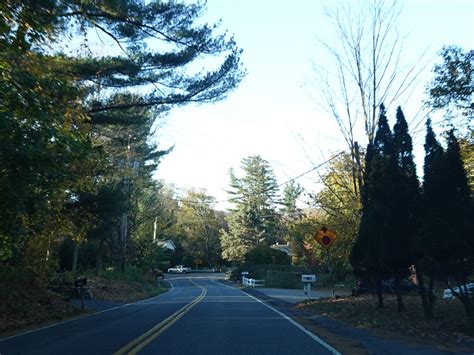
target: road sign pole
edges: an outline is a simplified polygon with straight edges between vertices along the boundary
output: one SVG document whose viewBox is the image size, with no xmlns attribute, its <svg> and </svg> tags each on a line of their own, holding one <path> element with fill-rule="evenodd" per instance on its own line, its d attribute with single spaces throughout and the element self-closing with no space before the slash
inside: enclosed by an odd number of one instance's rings
<svg viewBox="0 0 474 355">
<path fill-rule="evenodd" d="M 332 276 L 332 270 L 330 258 L 330 249 L 335 240 L 337 235 L 334 231 L 330 230 L 324 226 L 317 232 L 314 238 L 326 251 L 327 258 L 329 279 L 331 284 L 332 296 L 335 297 L 333 277 Z"/>
<path fill-rule="evenodd" d="M 330 284 L 331 284 L 332 295 L 333 299 L 335 297 L 334 284 L 332 274 L 332 270 L 330 258 L 330 248 L 326 249 L 327 253 L 327 259 L 329 275 Z"/>
</svg>

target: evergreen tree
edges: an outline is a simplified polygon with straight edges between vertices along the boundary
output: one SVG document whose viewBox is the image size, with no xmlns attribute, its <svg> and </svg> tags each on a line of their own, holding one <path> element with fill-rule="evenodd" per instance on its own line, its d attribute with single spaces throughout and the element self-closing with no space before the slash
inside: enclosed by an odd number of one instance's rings
<svg viewBox="0 0 474 355">
<path fill-rule="evenodd" d="M 466 310 L 470 323 L 474 324 L 474 303 L 471 296 L 465 292 L 462 286 L 467 284 L 468 280 L 474 269 L 474 238 L 473 213 L 471 193 L 461 158 L 459 145 L 453 131 L 448 132 L 447 139 L 447 147 L 446 152 L 436 139 L 428 119 L 425 146 L 425 156 L 422 207 L 420 214 L 422 221 L 417 247 L 418 264 L 429 280 L 427 299 L 424 303 L 426 318 L 433 318 L 433 311 L 434 299 L 432 292 L 435 279 L 443 281 L 452 289 L 456 286 L 460 288 L 459 292 L 453 292 L 463 304 Z"/>
<path fill-rule="evenodd" d="M 127 202 L 119 205 L 130 215 L 130 233 L 139 223 L 136 214 L 136 200 L 162 153 L 145 143 L 152 120 L 173 106 L 193 102 L 213 102 L 221 99 L 240 82 L 244 74 L 240 62 L 240 50 L 233 39 L 218 33 L 217 26 L 205 24 L 200 21 L 205 4 L 186 4 L 173 1 L 140 1 L 128 0 L 106 1 L 59 1 L 45 0 L 31 1 L 7 0 L 0 3 L 0 66 L 2 73 L 0 77 L 0 164 L 2 168 L 0 179 L 1 216 L 0 221 L 0 259 L 19 266 L 32 247 L 44 256 L 49 251 L 37 249 L 52 246 L 66 235 L 85 236 L 89 219 L 80 210 L 94 211 L 97 229 L 109 224 L 121 213 L 115 208 L 97 212 L 97 206 L 107 206 L 111 196 L 127 196 Z M 131 135 L 134 154 L 143 159 L 138 161 L 141 175 L 131 184 L 122 182 L 124 176 L 116 171 L 129 171 L 126 146 Z M 102 52 L 109 55 L 97 55 L 87 41 L 93 31 L 101 34 Z M 212 69 L 196 72 L 196 62 L 213 57 Z M 87 54 L 73 55 L 75 48 L 65 46 L 80 42 Z M 115 231 L 109 229 L 107 235 L 114 235 Z M 88 201 L 92 202 L 87 208 L 83 206 Z M 112 216 L 102 215 L 108 210 Z M 38 263 L 45 259 L 40 255 Z M 128 191 L 122 191 L 125 184 Z"/>
<path fill-rule="evenodd" d="M 371 279 L 375 284 L 378 297 L 378 306 L 383 308 L 383 299 L 381 287 L 383 278 L 390 274 L 389 248 L 393 237 L 391 228 L 392 218 L 392 210 L 391 199 L 394 187 L 391 180 L 396 172 L 396 166 L 393 138 L 385 113 L 385 108 L 381 104 L 377 130 L 373 144 L 368 144 L 366 156 L 366 167 L 364 177 L 364 185 L 362 191 L 362 213 L 358 236 L 353 248 L 350 259 L 356 273 L 360 276 Z"/>
<path fill-rule="evenodd" d="M 415 249 L 417 273 L 423 272 L 428 279 L 428 283 L 426 294 L 422 290 L 421 295 L 423 303 L 425 317 L 430 320 L 433 316 L 433 310 L 434 302 L 433 291 L 435 278 L 440 266 L 439 262 L 448 252 L 445 248 L 445 244 L 443 241 L 449 233 L 449 227 L 443 215 L 444 208 L 444 204 L 443 200 L 446 194 L 444 178 L 445 174 L 444 151 L 437 139 L 431 125 L 431 120 L 427 119 L 426 132 L 424 147 L 425 151 L 424 167 L 424 175 L 422 187 L 422 195 L 419 212 L 420 230 L 416 242 Z M 423 284 L 423 277 L 418 276 L 419 280 Z"/>
<path fill-rule="evenodd" d="M 258 155 L 248 157 L 243 159 L 241 167 L 245 175 L 239 179 L 231 169 L 230 173 L 231 185 L 232 190 L 228 191 L 231 196 L 230 201 L 234 203 L 235 208 L 231 210 L 227 219 L 229 226 L 229 231 L 222 231 L 221 241 L 223 252 L 223 258 L 229 260 L 242 260 L 246 252 L 252 248 L 260 244 L 265 244 L 269 245 L 275 242 L 277 231 L 277 218 L 275 210 L 278 187 L 274 174 L 268 162 Z"/>
<path fill-rule="evenodd" d="M 378 286 L 377 292 L 378 296 L 378 306 L 383 308 L 383 300 L 380 287 L 381 278 L 378 274 L 381 269 L 379 263 L 377 245 L 373 242 L 376 232 L 376 226 L 375 222 L 376 216 L 373 204 L 372 187 L 372 177 L 373 179 L 372 168 L 373 158 L 375 153 L 371 143 L 369 143 L 366 151 L 365 166 L 365 170 L 363 183 L 363 187 L 361 191 L 362 203 L 362 212 L 357 237 L 351 251 L 350 258 L 350 262 L 353 268 L 355 276 L 361 278 L 367 282 L 375 282 Z"/>
<path fill-rule="evenodd" d="M 413 159 L 412 146 L 412 141 L 408 131 L 408 126 L 403 113 L 400 107 L 398 107 L 396 117 L 396 123 L 394 126 L 394 149 L 397 166 L 397 172 L 394 176 L 394 193 L 392 197 L 392 201 L 393 209 L 391 227 L 392 232 L 388 248 L 391 252 L 387 255 L 389 262 L 389 267 L 395 280 L 395 290 L 397 295 L 398 305 L 398 310 L 403 311 L 404 307 L 401 295 L 401 282 L 409 273 L 409 268 L 413 263 L 412 249 L 417 229 L 416 226 L 415 214 L 419 197 L 419 183 L 416 174 L 416 167 Z"/>
<path fill-rule="evenodd" d="M 302 186 L 293 180 L 286 184 L 283 191 L 283 197 L 282 204 L 283 206 L 281 210 L 287 217 L 294 218 L 298 218 L 302 211 L 297 207 L 297 201 L 303 191 Z"/>
<path fill-rule="evenodd" d="M 471 193 L 461 157 L 459 144 L 454 134 L 453 130 L 448 132 L 443 174 L 445 174 L 444 181 L 444 187 L 445 193 L 443 194 L 444 204 L 443 215 L 449 229 L 443 240 L 443 244 L 448 254 L 442 260 L 444 264 L 439 267 L 440 277 L 446 283 L 449 288 L 459 287 L 459 292 L 453 292 L 463 304 L 467 313 L 470 324 L 474 327 L 474 300 L 473 296 L 466 292 L 466 285 L 474 270 L 474 211 L 472 205 Z M 451 235 L 455 238 L 446 238 L 446 235 Z"/>
<path fill-rule="evenodd" d="M 303 191 L 302 186 L 293 180 L 286 184 L 283 191 L 282 205 L 280 212 L 279 226 L 281 238 L 283 242 L 288 244 L 292 254 L 292 261 L 297 263 L 303 254 L 303 245 L 304 235 L 299 224 L 302 220 L 304 216 L 303 212 L 297 205 L 297 201 Z"/>
</svg>

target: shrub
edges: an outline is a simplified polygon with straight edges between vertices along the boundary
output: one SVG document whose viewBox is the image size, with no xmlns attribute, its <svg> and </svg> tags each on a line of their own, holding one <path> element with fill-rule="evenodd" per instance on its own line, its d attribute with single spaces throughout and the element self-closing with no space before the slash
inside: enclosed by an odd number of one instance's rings
<svg viewBox="0 0 474 355">
<path fill-rule="evenodd" d="M 257 265 L 268 264 L 287 265 L 291 265 L 291 258 L 285 253 L 281 251 L 273 249 L 266 245 L 259 245 L 246 253 L 244 265 L 248 266 Z"/>
</svg>

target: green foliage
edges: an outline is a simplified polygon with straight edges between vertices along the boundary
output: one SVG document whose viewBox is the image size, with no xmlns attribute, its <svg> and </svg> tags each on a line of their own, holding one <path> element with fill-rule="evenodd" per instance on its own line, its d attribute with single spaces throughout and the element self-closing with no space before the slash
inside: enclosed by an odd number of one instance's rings
<svg viewBox="0 0 474 355">
<path fill-rule="evenodd" d="M 242 169 L 245 175 L 239 179 L 232 170 L 230 171 L 231 189 L 229 193 L 231 197 L 230 201 L 234 203 L 235 208 L 231 210 L 227 218 L 229 227 L 228 231 L 222 231 L 221 240 L 223 258 L 230 261 L 242 261 L 246 252 L 252 248 L 260 244 L 265 244 L 270 245 L 276 241 L 276 236 L 278 232 L 278 222 L 275 210 L 276 198 L 278 187 L 274 174 L 268 162 L 257 155 L 248 157 L 242 160 Z"/>
<path fill-rule="evenodd" d="M 446 194 L 445 184 L 444 159 L 444 152 L 443 148 L 438 141 L 432 129 L 430 120 L 428 120 L 424 147 L 425 151 L 423 189 L 423 193 L 421 205 L 421 220 L 426 222 L 421 224 L 421 232 L 418 239 L 417 250 L 419 256 L 425 255 L 430 260 L 436 260 L 447 254 L 443 241 L 446 235 L 449 231 L 449 225 L 445 222 L 444 213 L 444 198 Z"/>
<path fill-rule="evenodd" d="M 413 161 L 411 137 L 408 133 L 408 127 L 402 111 L 399 107 L 397 113 L 397 120 L 392 134 L 385 115 L 385 108 L 381 106 L 378 126 L 373 144 L 368 144 L 366 156 L 366 166 L 362 196 L 362 215 L 360 223 L 358 237 L 351 252 L 350 261 L 357 275 L 374 280 L 377 287 L 379 302 L 379 307 L 383 307 L 383 300 L 380 286 L 383 279 L 390 277 L 395 278 L 398 307 L 399 311 L 403 311 L 404 307 L 399 286 L 401 280 L 409 274 L 409 269 L 413 262 L 413 249 L 416 226 L 415 216 L 418 200 L 418 185 L 415 166 Z"/>
<path fill-rule="evenodd" d="M 474 110 L 473 94 L 474 52 L 473 50 L 464 51 L 462 48 L 455 46 L 445 46 L 440 52 L 443 62 L 434 66 L 434 77 L 432 81 L 428 86 L 429 99 L 427 104 L 435 109 L 442 109 L 446 111 L 451 119 L 457 119 L 462 118 L 462 120 L 454 123 L 458 125 L 465 125 L 469 133 L 472 129 L 472 122 Z"/>
<path fill-rule="evenodd" d="M 369 144 L 367 148 L 363 189 L 362 190 L 362 215 L 360 223 L 358 237 L 352 251 L 350 259 L 356 273 L 380 280 L 386 275 L 388 271 L 383 258 L 388 251 L 386 241 L 391 239 L 392 235 L 391 227 L 393 226 L 391 199 L 395 191 L 392 182 L 393 176 L 397 173 L 396 168 L 395 153 L 393 145 L 393 137 L 388 124 L 383 105 L 380 110 L 378 126 L 373 144 Z"/>
<path fill-rule="evenodd" d="M 199 191 L 189 190 L 176 214 L 177 219 L 175 228 L 177 236 L 182 236 L 180 241 L 185 251 L 189 256 L 193 265 L 197 264 L 203 266 L 211 267 L 220 264 L 221 259 L 220 230 L 223 227 L 214 209 L 215 199 L 204 192 L 206 191 Z"/>
<path fill-rule="evenodd" d="M 305 245 L 311 245 L 315 247 L 314 235 L 320 224 L 320 217 L 309 214 L 302 214 L 300 218 L 294 220 L 290 219 L 284 219 L 283 230 L 282 229 L 283 237 L 289 245 L 289 248 L 292 253 L 292 263 L 295 265 L 312 265 L 315 260 L 315 256 L 312 250 L 306 249 Z"/>
<path fill-rule="evenodd" d="M 68 76 L 61 72 L 62 60 L 56 60 L 31 51 L 23 53 L 16 47 L 7 48 L 0 60 L 5 71 L 0 80 L 0 132 L 1 137 L 0 162 L 2 169 L 0 180 L 0 199 L 1 203 L 0 234 L 7 236 L 12 241 L 7 252 L 14 263 L 19 263 L 28 252 L 28 248 L 35 245 L 28 242 L 29 238 L 45 239 L 50 240 L 53 232 L 53 241 L 66 231 L 81 233 L 81 223 L 75 219 L 67 218 L 81 213 L 68 208 L 78 191 L 89 189 L 91 182 L 90 174 L 96 163 L 93 157 L 94 151 L 83 124 L 84 117 L 80 108 L 74 100 L 80 93 Z"/>
<path fill-rule="evenodd" d="M 146 234 L 155 219 L 162 215 L 151 199 L 158 189 L 152 181 L 152 174 L 161 159 L 169 151 L 161 151 L 147 141 L 157 117 L 174 106 L 191 102 L 213 102 L 221 99 L 240 82 L 244 74 L 240 62 L 240 52 L 233 39 L 217 32 L 217 26 L 203 24 L 200 20 L 205 4 L 182 4 L 171 1 L 136 2 L 132 0 L 106 1 L 26 1 L 8 0 L 0 5 L 0 66 L 2 73 L 0 80 L 0 164 L 2 168 L 0 179 L 0 259 L 14 265 L 24 265 L 36 273 L 46 273 L 56 268 L 55 251 L 67 236 L 78 242 L 88 239 L 97 244 L 97 263 L 100 267 L 104 255 L 114 255 L 107 262 L 115 262 L 121 253 L 123 265 L 126 260 L 126 244 L 136 237 L 141 243 L 137 243 L 130 258 L 139 261 L 139 253 L 150 255 L 152 247 L 144 244 Z M 100 33 L 105 55 L 96 55 L 86 40 L 92 32 Z M 196 65 L 211 56 L 215 65 L 196 73 Z M 69 43 L 80 43 L 81 51 L 68 47 Z"/>
<path fill-rule="evenodd" d="M 265 287 L 269 287 L 289 289 L 302 289 L 303 287 L 301 280 L 301 272 L 267 269 L 265 277 Z"/>
<path fill-rule="evenodd" d="M 78 250 L 78 261 L 77 270 L 81 271 L 94 268 L 96 266 L 98 249 L 98 243 L 93 241 L 79 243 Z M 72 271 L 73 260 L 74 246 L 75 242 L 70 238 L 66 238 L 60 245 L 58 248 L 58 255 L 59 261 L 58 266 L 61 271 Z"/>
<path fill-rule="evenodd" d="M 318 218 L 318 227 L 327 226 L 334 230 L 337 234 L 337 239 L 331 248 L 331 263 L 334 270 L 343 273 L 348 273 L 351 269 L 349 262 L 349 255 L 357 235 L 359 225 L 361 205 L 359 197 L 354 189 L 353 170 L 353 163 L 350 154 L 346 153 L 331 162 L 328 166 L 328 172 L 322 176 L 321 181 L 324 187 L 319 193 L 314 196 L 314 200 L 317 206 L 321 208 L 324 214 Z M 314 247 L 317 258 L 324 264 L 326 263 L 326 257 L 322 247 L 314 243 Z M 318 228 L 314 227 L 313 235 Z"/>
<path fill-rule="evenodd" d="M 291 261 L 289 256 L 285 253 L 281 251 L 272 248 L 266 245 L 259 245 L 252 249 L 247 252 L 244 257 L 244 265 L 248 266 L 264 264 L 290 265 Z"/>
<path fill-rule="evenodd" d="M 474 252 L 474 244 L 472 214 L 473 216 L 471 193 L 461 159 L 459 144 L 451 130 L 448 135 L 448 146 L 445 151 L 438 142 L 428 122 L 425 148 L 426 154 L 424 170 L 423 195 L 423 220 L 420 246 L 423 250 L 419 253 L 427 258 L 437 272 L 437 277 L 443 280 L 450 277 L 459 280 L 467 279 L 474 269 L 474 260 L 472 256 Z M 445 236 L 455 234 L 456 238 L 454 243 Z"/>
<path fill-rule="evenodd" d="M 123 273 L 121 270 L 117 270 L 113 268 L 106 268 L 101 275 L 101 277 L 110 280 L 126 281 L 131 282 L 146 283 L 155 280 L 150 280 L 147 276 L 145 272 L 141 269 L 135 266 L 128 266 Z"/>
<path fill-rule="evenodd" d="M 408 131 L 408 126 L 400 106 L 397 111 L 393 137 L 394 151 L 397 167 L 396 172 L 392 178 L 393 189 L 392 195 L 390 199 L 392 211 L 391 213 L 392 219 L 390 226 L 391 233 L 386 245 L 386 252 L 384 256 L 384 262 L 387 266 L 394 277 L 402 279 L 408 276 L 409 268 L 414 263 L 413 254 L 413 247 L 416 235 L 418 222 L 416 218 L 416 213 L 420 198 L 420 188 L 417 176 L 412 150 L 412 141 Z"/>
<path fill-rule="evenodd" d="M 302 194 L 303 190 L 302 186 L 297 183 L 293 180 L 285 185 L 283 192 L 282 207 L 281 211 L 285 214 L 287 218 L 291 218 L 293 219 L 298 218 L 302 211 L 297 207 L 297 201 L 301 194 Z"/>
<path fill-rule="evenodd" d="M 420 233 L 417 239 L 417 254 L 420 270 L 429 277 L 431 287 L 434 279 L 442 280 L 451 287 L 466 284 L 474 270 L 474 235 L 473 212 L 471 193 L 461 157 L 459 144 L 452 130 L 448 134 L 448 142 L 446 151 L 438 142 L 428 119 L 425 143 L 425 155 L 423 189 L 420 216 L 421 224 Z M 465 307 L 470 321 L 474 325 L 474 309 L 471 297 L 466 294 L 458 294 L 459 298 Z M 426 317 L 432 317 L 433 300 L 432 299 L 425 313 Z M 446 237 L 448 235 L 455 236 L 454 240 Z"/>
</svg>

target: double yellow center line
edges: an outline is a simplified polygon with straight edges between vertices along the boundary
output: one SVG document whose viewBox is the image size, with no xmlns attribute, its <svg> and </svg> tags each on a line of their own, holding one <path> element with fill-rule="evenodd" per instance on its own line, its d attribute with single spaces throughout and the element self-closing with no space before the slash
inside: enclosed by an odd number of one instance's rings
<svg viewBox="0 0 474 355">
<path fill-rule="evenodd" d="M 193 307 L 204 298 L 208 290 L 196 284 L 191 280 L 190 281 L 194 284 L 202 289 L 201 294 L 195 299 L 153 327 L 117 351 L 113 355 L 136 354 L 145 347 L 167 329 L 170 327 Z"/>
</svg>

